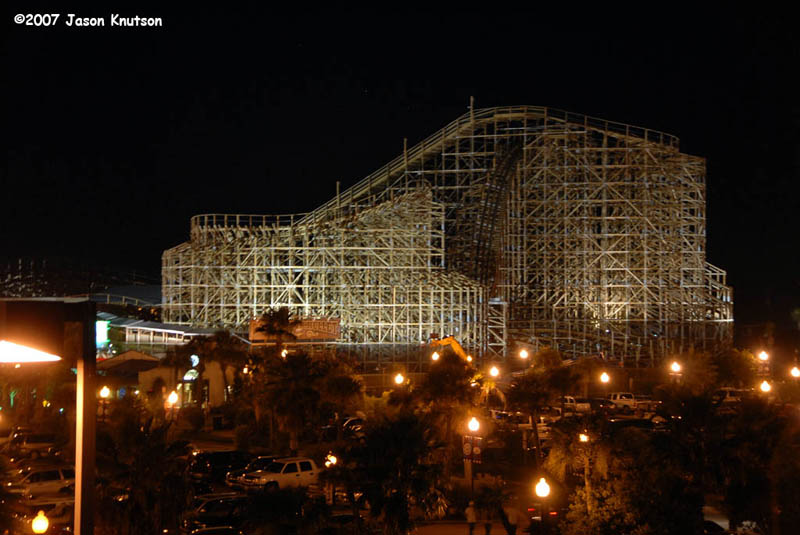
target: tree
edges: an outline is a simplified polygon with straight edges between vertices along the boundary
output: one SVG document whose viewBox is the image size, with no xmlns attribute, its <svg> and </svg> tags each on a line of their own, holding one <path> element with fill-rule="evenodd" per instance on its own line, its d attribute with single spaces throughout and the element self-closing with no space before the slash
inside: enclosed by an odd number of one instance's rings
<svg viewBox="0 0 800 535">
<path fill-rule="evenodd" d="M 531 415 L 533 422 L 532 429 L 536 451 L 535 462 L 535 467 L 539 466 L 541 455 L 541 441 L 539 436 L 538 427 L 541 411 L 550 402 L 551 396 L 546 369 L 534 367 L 528 370 L 524 375 L 513 380 L 506 395 L 508 405 L 512 408 Z"/>
<path fill-rule="evenodd" d="M 410 513 L 411 503 L 429 515 L 443 509 L 444 501 L 441 485 L 442 467 L 435 459 L 436 453 L 443 446 L 435 434 L 430 415 L 419 416 L 409 411 L 392 418 L 384 418 L 368 423 L 364 430 L 365 434 L 361 442 L 353 442 L 342 457 L 342 465 L 329 474 L 329 479 L 337 484 L 345 485 L 352 504 L 355 503 L 354 490 L 358 489 L 363 492 L 363 498 L 369 505 L 371 518 L 379 522 L 385 535 L 405 535 L 413 526 Z"/>
<path fill-rule="evenodd" d="M 293 353 L 284 357 L 270 355 L 265 358 L 263 365 L 263 388 L 259 401 L 273 410 L 281 429 L 289 433 L 291 451 L 296 452 L 298 448 L 299 436 L 306 422 L 313 418 L 319 405 L 321 380 L 326 376 L 326 368 L 321 362 L 313 360 L 309 355 Z"/>
<path fill-rule="evenodd" d="M 186 472 L 189 449 L 187 441 L 170 441 L 169 436 L 170 423 L 155 424 L 152 417 L 147 417 L 146 412 L 135 400 L 120 400 L 110 420 L 110 433 L 97 435 L 97 464 L 100 480 L 105 482 L 100 493 L 100 519 L 98 532 L 125 535 L 160 535 L 164 529 L 177 529 L 181 515 L 187 509 L 190 489 Z M 122 495 L 127 495 L 127 499 L 118 499 Z"/>
<path fill-rule="evenodd" d="M 288 307 L 282 307 L 277 309 L 271 308 L 264 313 L 259 319 L 259 325 L 256 329 L 257 332 L 263 333 L 269 338 L 274 338 L 276 342 L 274 348 L 276 354 L 280 355 L 286 343 L 297 339 L 293 332 L 294 328 L 300 324 L 302 320 L 292 319 Z"/>
<path fill-rule="evenodd" d="M 712 358 L 712 362 L 716 369 L 717 373 L 717 383 L 721 385 L 741 387 L 753 385 L 756 381 L 758 370 L 758 362 L 755 356 L 748 351 L 732 348 L 716 353 Z"/>
</svg>

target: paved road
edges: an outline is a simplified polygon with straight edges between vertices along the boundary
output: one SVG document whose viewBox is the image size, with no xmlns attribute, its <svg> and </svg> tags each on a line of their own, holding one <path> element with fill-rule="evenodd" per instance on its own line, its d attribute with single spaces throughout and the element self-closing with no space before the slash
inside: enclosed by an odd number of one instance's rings
<svg viewBox="0 0 800 535">
<path fill-rule="evenodd" d="M 415 531 L 415 535 L 469 535 L 468 526 L 466 522 L 443 522 L 439 523 L 435 523 L 420 527 Z M 506 531 L 501 523 L 492 524 L 491 535 L 505 535 Z M 475 526 L 474 535 L 485 535 L 484 525 L 480 524 Z"/>
</svg>

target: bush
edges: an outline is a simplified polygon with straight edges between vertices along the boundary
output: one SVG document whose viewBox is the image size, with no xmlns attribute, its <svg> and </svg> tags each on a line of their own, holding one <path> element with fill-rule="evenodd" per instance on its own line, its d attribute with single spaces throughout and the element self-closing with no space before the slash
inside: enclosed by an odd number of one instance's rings
<svg viewBox="0 0 800 535">
<path fill-rule="evenodd" d="M 205 421 L 205 416 L 202 408 L 198 407 L 184 407 L 180 409 L 179 418 L 188 424 L 193 431 L 199 431 L 204 427 Z"/>
<path fill-rule="evenodd" d="M 249 451 L 254 432 L 252 427 L 248 425 L 240 425 L 235 428 L 235 449 L 242 451 Z"/>
</svg>

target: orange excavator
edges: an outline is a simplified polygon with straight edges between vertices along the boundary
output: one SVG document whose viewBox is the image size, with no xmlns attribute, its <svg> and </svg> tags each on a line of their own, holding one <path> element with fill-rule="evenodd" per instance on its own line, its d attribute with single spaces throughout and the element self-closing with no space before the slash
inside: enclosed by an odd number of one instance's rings
<svg viewBox="0 0 800 535">
<path fill-rule="evenodd" d="M 448 346 L 461 358 L 468 362 L 472 362 L 472 357 L 466 353 L 458 341 L 452 336 L 447 336 L 439 339 L 436 335 L 431 335 L 429 342 L 429 345 L 434 348 Z"/>
</svg>

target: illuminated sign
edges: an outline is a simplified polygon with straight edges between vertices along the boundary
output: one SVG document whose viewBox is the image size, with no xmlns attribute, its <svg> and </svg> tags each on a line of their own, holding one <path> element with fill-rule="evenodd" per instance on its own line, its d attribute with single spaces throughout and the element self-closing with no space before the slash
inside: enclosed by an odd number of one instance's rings
<svg viewBox="0 0 800 535">
<path fill-rule="evenodd" d="M 297 338 L 291 342 L 327 341 L 336 341 L 340 336 L 340 319 L 337 318 L 333 319 L 303 319 L 291 328 L 291 332 Z M 254 344 L 262 344 L 273 343 L 277 341 L 277 337 L 274 335 L 267 334 L 258 330 L 261 325 L 260 319 L 256 319 L 250 321 L 250 341 Z"/>
<path fill-rule="evenodd" d="M 97 320 L 95 325 L 96 337 L 96 346 L 101 347 L 109 342 L 108 332 L 109 328 L 109 321 L 101 321 Z"/>
</svg>

